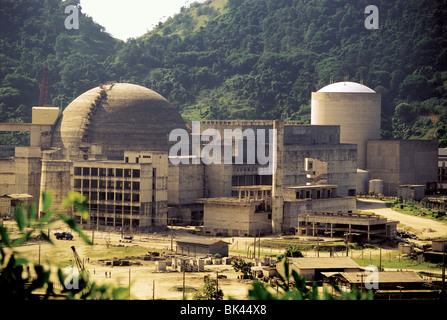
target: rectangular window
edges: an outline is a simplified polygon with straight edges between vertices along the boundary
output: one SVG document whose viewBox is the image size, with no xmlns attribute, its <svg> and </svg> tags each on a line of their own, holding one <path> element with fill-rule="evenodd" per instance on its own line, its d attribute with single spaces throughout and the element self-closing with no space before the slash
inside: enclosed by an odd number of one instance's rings
<svg viewBox="0 0 447 320">
<path fill-rule="evenodd" d="M 89 180 L 85 179 L 83 181 L 83 188 L 89 188 Z"/>
<path fill-rule="evenodd" d="M 140 176 L 140 170 L 138 169 L 134 169 L 132 174 L 134 178 L 139 178 Z"/>
<path fill-rule="evenodd" d="M 98 180 L 91 180 L 91 188 L 97 188 L 98 186 Z"/>
<path fill-rule="evenodd" d="M 106 168 L 100 168 L 99 171 L 99 176 L 104 177 L 106 176 L 106 171 L 107 173 Z"/>
<path fill-rule="evenodd" d="M 132 170 L 130 169 L 125 169 L 124 172 L 124 177 L 129 178 L 131 177 L 131 174 Z"/>
<path fill-rule="evenodd" d="M 91 168 L 91 176 L 98 176 L 98 168 Z"/>
<path fill-rule="evenodd" d="M 74 170 L 74 175 L 81 175 L 81 173 L 82 171 L 80 167 L 75 167 Z"/>
<path fill-rule="evenodd" d="M 74 179 L 74 187 L 77 188 L 81 188 L 81 179 Z"/>
<path fill-rule="evenodd" d="M 133 182 L 132 185 L 133 190 L 140 190 L 140 183 L 138 182 Z"/>
<path fill-rule="evenodd" d="M 119 177 L 123 177 L 123 169 L 116 169 L 116 176 Z"/>
<path fill-rule="evenodd" d="M 90 168 L 86 167 L 85 166 L 82 170 L 82 175 L 85 176 L 89 176 L 90 174 Z"/>
<path fill-rule="evenodd" d="M 114 176 L 114 169 L 112 168 L 110 168 L 109 167 L 107 176 L 112 177 Z"/>
</svg>

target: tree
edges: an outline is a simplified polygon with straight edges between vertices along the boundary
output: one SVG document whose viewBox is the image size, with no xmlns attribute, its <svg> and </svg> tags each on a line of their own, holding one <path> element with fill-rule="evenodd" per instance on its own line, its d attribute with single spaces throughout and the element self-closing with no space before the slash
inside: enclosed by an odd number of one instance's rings
<svg viewBox="0 0 447 320">
<path fill-rule="evenodd" d="M 286 257 L 303 257 L 303 255 L 301 251 L 296 245 L 290 244 L 286 250 L 285 253 L 278 256 L 278 259 L 281 260 Z"/>
<path fill-rule="evenodd" d="M 222 300 L 224 295 L 222 290 L 218 288 L 218 285 L 217 280 L 211 279 L 207 277 L 206 276 L 204 285 L 194 294 L 193 299 L 196 300 Z"/>
<path fill-rule="evenodd" d="M 252 262 L 246 262 L 245 260 L 241 259 L 236 259 L 238 260 L 234 260 L 232 264 L 233 269 L 237 272 L 239 272 L 239 271 L 243 273 L 244 278 L 248 278 L 251 273 Z"/>
</svg>

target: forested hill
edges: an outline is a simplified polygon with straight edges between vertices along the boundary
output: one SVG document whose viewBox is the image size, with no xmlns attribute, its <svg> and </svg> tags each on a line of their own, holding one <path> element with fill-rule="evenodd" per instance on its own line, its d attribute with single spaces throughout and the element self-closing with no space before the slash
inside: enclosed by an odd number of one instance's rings
<svg viewBox="0 0 447 320">
<path fill-rule="evenodd" d="M 363 83 L 382 94 L 383 136 L 398 138 L 439 138 L 443 147 L 447 145 L 447 1 L 418 0 L 211 0 L 202 4 L 195 3 L 142 37 L 124 42 L 113 39 L 88 17 L 82 15 L 79 30 L 65 30 L 63 21 L 66 17 L 63 8 L 69 3 L 77 4 L 75 0 L 63 2 L 56 0 L 35 1 L 29 0 L 0 0 L 0 121 L 28 119 L 32 105 L 38 102 L 40 82 L 44 66 L 48 65 L 50 70 L 50 97 L 54 104 L 64 106 L 81 93 L 106 81 L 127 81 L 143 85 L 160 93 L 178 107 L 185 119 L 213 118 L 298 119 L 309 122 L 311 93 L 330 83 L 347 79 Z M 365 8 L 370 4 L 379 8 L 379 30 L 365 29 Z"/>
</svg>

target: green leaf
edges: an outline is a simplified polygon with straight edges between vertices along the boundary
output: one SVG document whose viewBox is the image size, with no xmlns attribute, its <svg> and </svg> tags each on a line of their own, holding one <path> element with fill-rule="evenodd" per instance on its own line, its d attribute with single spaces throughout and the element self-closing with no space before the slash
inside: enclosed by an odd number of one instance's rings
<svg viewBox="0 0 447 320">
<path fill-rule="evenodd" d="M 45 241 L 51 244 L 54 244 L 50 237 L 42 231 L 41 230 L 40 235 L 44 241 Z"/>
<path fill-rule="evenodd" d="M 39 223 L 44 224 L 48 222 L 53 216 L 55 212 L 53 211 L 48 211 L 50 212 L 45 212 L 42 217 L 39 221 Z"/>
<path fill-rule="evenodd" d="M 27 225 L 27 221 L 26 216 L 22 208 L 23 207 L 17 206 L 15 210 L 15 219 L 17 223 L 19 230 L 22 231 Z"/>
<path fill-rule="evenodd" d="M 29 260 L 25 258 L 19 258 L 21 257 L 15 259 L 15 265 L 13 266 L 18 266 L 27 265 L 29 262 Z"/>
<path fill-rule="evenodd" d="M 1 242 L 7 246 L 8 247 L 9 247 L 11 243 L 10 242 L 8 230 L 4 227 L 0 227 Z"/>
<path fill-rule="evenodd" d="M 48 191 L 46 192 L 42 192 L 42 197 L 43 211 L 45 212 L 49 210 L 52 204 L 53 200 L 53 193 L 52 191 Z"/>
<path fill-rule="evenodd" d="M 30 207 L 28 211 L 29 213 L 29 217 L 30 223 L 36 222 L 38 214 L 38 208 L 36 203 L 33 203 L 32 207 Z"/>
<path fill-rule="evenodd" d="M 13 242 L 11 246 L 14 247 L 18 246 L 25 242 L 29 239 L 30 236 L 33 231 L 32 229 L 31 231 L 29 231 L 24 234 Z"/>
<path fill-rule="evenodd" d="M 69 228 L 77 232 L 82 239 L 88 244 L 92 245 L 93 244 L 91 241 L 79 226 L 74 219 L 63 214 L 58 214 L 58 215 L 63 222 L 66 223 Z"/>
</svg>

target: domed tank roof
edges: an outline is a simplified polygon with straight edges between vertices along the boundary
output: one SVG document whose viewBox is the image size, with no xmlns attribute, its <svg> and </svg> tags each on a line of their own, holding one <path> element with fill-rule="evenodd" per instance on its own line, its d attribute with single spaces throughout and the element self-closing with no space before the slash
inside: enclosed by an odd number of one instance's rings
<svg viewBox="0 0 447 320">
<path fill-rule="evenodd" d="M 113 83 L 111 84 L 101 85 L 82 94 L 68 105 L 56 125 L 52 139 L 52 147 L 62 149 L 63 158 L 75 159 L 88 159 L 90 154 L 100 154 L 102 158 L 121 160 L 125 151 L 169 151 L 170 146 L 175 142 L 169 143 L 169 134 L 174 129 L 186 129 L 186 125 L 179 113 L 164 97 L 149 89 L 138 85 L 126 83 Z"/>
<path fill-rule="evenodd" d="M 328 85 L 324 87 L 317 91 L 318 92 L 328 92 L 354 93 L 376 93 L 375 91 L 364 85 L 359 83 L 351 82 L 346 82 L 339 82 Z"/>
</svg>

